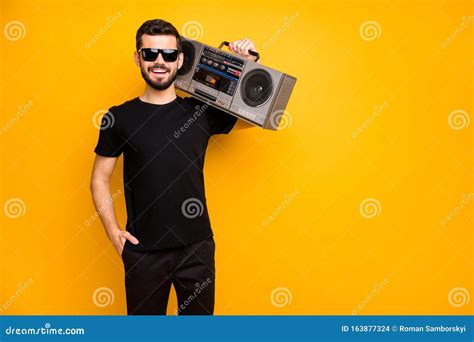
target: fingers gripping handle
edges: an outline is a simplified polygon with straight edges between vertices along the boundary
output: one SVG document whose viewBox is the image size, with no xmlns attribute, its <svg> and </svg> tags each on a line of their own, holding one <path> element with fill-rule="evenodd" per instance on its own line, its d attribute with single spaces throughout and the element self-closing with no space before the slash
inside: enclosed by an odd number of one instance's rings
<svg viewBox="0 0 474 342">
<path fill-rule="evenodd" d="M 251 50 L 249 50 L 249 54 L 257 58 L 255 60 L 254 62 L 257 62 L 259 60 L 260 56 L 258 52 Z M 219 46 L 218 48 L 221 49 L 224 45 L 228 47 L 229 47 L 229 42 L 227 41 L 223 41 Z"/>
</svg>

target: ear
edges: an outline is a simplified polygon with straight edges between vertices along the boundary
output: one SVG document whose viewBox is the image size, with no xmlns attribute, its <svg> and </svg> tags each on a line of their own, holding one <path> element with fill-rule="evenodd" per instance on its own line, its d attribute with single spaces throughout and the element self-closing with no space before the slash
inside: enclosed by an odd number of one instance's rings
<svg viewBox="0 0 474 342">
<path fill-rule="evenodd" d="M 139 55 L 137 51 L 134 52 L 134 57 L 135 63 L 139 68 L 140 66 L 140 59 Z"/>
<path fill-rule="evenodd" d="M 184 62 L 184 54 L 181 52 L 178 57 L 178 71 L 181 68 Z"/>
</svg>

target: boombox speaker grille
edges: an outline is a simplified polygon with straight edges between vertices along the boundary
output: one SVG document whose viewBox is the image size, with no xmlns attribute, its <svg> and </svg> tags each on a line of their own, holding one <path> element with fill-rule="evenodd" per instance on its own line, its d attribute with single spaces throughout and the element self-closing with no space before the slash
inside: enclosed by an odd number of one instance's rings
<svg viewBox="0 0 474 342">
<path fill-rule="evenodd" d="M 184 55 L 184 59 L 183 64 L 177 73 L 178 75 L 183 76 L 189 73 L 193 66 L 193 65 L 195 58 L 195 49 L 193 44 L 187 41 L 183 41 L 182 44 L 182 51 Z"/>
<path fill-rule="evenodd" d="M 244 103 L 251 107 L 255 107 L 259 106 L 263 104 L 269 99 L 272 94 L 273 86 L 272 80 L 270 74 L 266 71 L 262 69 L 254 69 L 247 73 L 244 77 L 240 88 L 241 90 L 241 96 Z"/>
</svg>

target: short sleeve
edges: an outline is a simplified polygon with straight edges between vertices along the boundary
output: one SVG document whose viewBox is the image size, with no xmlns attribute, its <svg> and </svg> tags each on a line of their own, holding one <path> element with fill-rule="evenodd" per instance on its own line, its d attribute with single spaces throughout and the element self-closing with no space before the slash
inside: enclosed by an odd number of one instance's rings
<svg viewBox="0 0 474 342">
<path fill-rule="evenodd" d="M 237 117 L 227 113 L 212 106 L 208 106 L 206 113 L 210 129 L 210 135 L 219 134 L 228 134 L 232 129 L 237 121 Z"/>
<path fill-rule="evenodd" d="M 117 125 L 118 127 L 117 117 L 114 113 L 113 106 L 108 112 L 103 115 L 100 128 L 98 142 L 95 148 L 94 152 L 99 155 L 109 157 L 116 157 L 120 156 L 123 151 L 124 141 L 123 137 L 118 134 Z"/>
</svg>

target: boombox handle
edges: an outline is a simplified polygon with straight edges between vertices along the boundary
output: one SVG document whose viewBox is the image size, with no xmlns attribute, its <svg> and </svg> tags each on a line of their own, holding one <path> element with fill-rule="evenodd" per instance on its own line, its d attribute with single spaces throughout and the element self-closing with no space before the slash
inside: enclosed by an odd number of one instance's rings
<svg viewBox="0 0 474 342">
<path fill-rule="evenodd" d="M 258 52 L 251 50 L 249 50 L 249 54 L 257 58 L 255 60 L 254 62 L 257 62 L 259 60 L 260 56 Z M 227 41 L 223 41 L 219 46 L 218 48 L 221 49 L 224 45 L 228 47 L 229 47 L 229 42 Z"/>
</svg>

